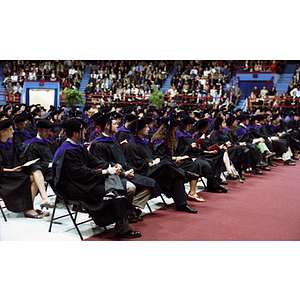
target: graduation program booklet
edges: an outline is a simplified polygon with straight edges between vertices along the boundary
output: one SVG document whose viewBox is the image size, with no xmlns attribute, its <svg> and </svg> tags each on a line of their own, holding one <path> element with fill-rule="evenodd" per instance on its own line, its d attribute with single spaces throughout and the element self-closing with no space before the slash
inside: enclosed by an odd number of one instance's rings
<svg viewBox="0 0 300 300">
<path fill-rule="evenodd" d="M 39 158 L 29 161 L 22 165 L 22 167 L 30 166 L 31 165 L 38 161 L 40 158 Z"/>
<path fill-rule="evenodd" d="M 205 134 L 203 134 L 196 142 L 196 146 L 198 147 L 202 142 L 205 138 Z"/>
<path fill-rule="evenodd" d="M 208 150 L 213 151 L 214 150 L 218 150 L 222 149 L 222 147 L 223 145 L 220 146 L 216 144 L 213 145 L 209 147 L 208 146 Z"/>
</svg>

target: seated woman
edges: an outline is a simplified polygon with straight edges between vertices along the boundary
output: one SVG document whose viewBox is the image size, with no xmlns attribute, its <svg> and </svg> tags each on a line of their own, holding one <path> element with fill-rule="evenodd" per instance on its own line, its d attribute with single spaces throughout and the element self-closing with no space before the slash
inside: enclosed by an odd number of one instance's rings
<svg viewBox="0 0 300 300">
<path fill-rule="evenodd" d="M 225 181 L 221 182 L 221 172 L 225 170 L 226 169 L 230 174 L 231 170 L 230 165 L 230 160 L 228 154 L 228 152 L 222 149 L 216 150 L 209 150 L 208 147 L 210 146 L 210 142 L 208 138 L 206 133 L 208 129 L 209 125 L 209 120 L 207 119 L 201 119 L 193 126 L 198 130 L 193 134 L 192 138 L 195 143 L 200 137 L 204 135 L 204 139 L 201 143 L 200 145 L 199 152 L 204 158 L 212 160 L 214 162 L 216 170 L 216 177 L 219 183 L 226 184 L 228 183 Z"/>
<path fill-rule="evenodd" d="M 184 117 L 181 121 L 181 130 L 177 131 L 176 150 L 175 155 L 182 156 L 187 155 L 192 158 L 196 158 L 196 160 L 201 166 L 201 173 L 207 180 L 207 191 L 216 193 L 227 192 L 227 189 L 219 185 L 216 179 L 216 167 L 214 162 L 210 159 L 204 158 L 199 151 L 200 145 L 198 146 L 193 140 L 191 135 L 189 132 L 195 122 L 195 119 L 190 117 Z"/>
<path fill-rule="evenodd" d="M 4 201 L 8 210 L 15 212 L 24 212 L 25 217 L 39 219 L 43 218 L 42 212 L 34 209 L 33 206 L 36 195 L 39 189 L 42 199 L 41 208 L 46 207 L 46 208 L 53 207 L 53 204 L 47 196 L 45 188 L 43 175 L 39 166 L 32 164 L 34 165 L 23 167 L 22 165 L 24 162 L 18 153 L 17 149 L 12 141 L 8 140 L 13 137 L 12 121 L 7 119 L 0 122 L 0 175 L 1 181 L 0 190 L 0 194 Z"/>
<path fill-rule="evenodd" d="M 228 137 L 223 132 L 223 131 L 226 127 L 226 125 L 225 121 L 222 117 L 218 117 L 215 122 L 214 125 L 214 129 L 212 133 L 210 135 L 210 144 L 211 146 L 216 144 L 224 149 L 229 152 L 228 153 L 229 157 L 237 171 L 238 171 L 240 177 L 243 177 L 242 174 L 243 157 L 242 156 L 242 149 L 240 145 L 233 146 L 230 141 Z M 236 177 L 232 171 L 231 172 L 229 171 L 228 175 L 228 179 L 232 179 L 232 177 Z"/>
<path fill-rule="evenodd" d="M 158 130 L 154 135 L 151 140 L 153 147 L 153 153 L 154 157 L 159 157 L 162 161 L 165 157 L 171 161 L 175 161 L 176 165 L 185 171 L 188 176 L 188 172 L 192 172 L 201 175 L 201 165 L 194 160 L 189 160 L 189 155 L 179 156 L 174 156 L 176 149 L 175 142 L 176 144 L 176 133 L 179 123 L 180 122 L 173 118 L 163 118 L 161 127 Z M 191 180 L 187 178 L 190 184 L 190 190 L 188 194 L 188 200 L 194 200 L 200 202 L 206 202 L 203 198 L 197 195 L 196 191 L 196 187 L 198 178 L 194 178 Z"/>
</svg>

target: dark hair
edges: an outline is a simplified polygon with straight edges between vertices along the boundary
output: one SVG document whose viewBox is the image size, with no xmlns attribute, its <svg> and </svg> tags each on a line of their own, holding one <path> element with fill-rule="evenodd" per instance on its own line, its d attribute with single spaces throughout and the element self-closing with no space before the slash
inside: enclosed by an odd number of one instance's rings
<svg viewBox="0 0 300 300">
<path fill-rule="evenodd" d="M 67 138 L 70 138 L 71 139 L 73 135 L 74 132 L 78 132 L 79 134 L 80 130 L 81 129 L 77 130 L 71 129 L 66 129 L 66 134 Z"/>
</svg>

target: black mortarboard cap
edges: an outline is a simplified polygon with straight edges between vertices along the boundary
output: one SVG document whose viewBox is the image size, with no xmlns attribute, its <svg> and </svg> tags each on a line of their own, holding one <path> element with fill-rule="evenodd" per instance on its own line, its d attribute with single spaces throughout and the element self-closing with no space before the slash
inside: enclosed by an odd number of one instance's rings
<svg viewBox="0 0 300 300">
<path fill-rule="evenodd" d="M 148 123 L 149 122 L 145 119 L 147 118 L 140 118 L 142 119 L 138 119 L 131 123 L 128 128 L 131 132 L 135 133 L 140 130 L 144 128 Z"/>
<path fill-rule="evenodd" d="M 56 125 L 49 120 L 47 119 L 38 119 L 37 121 L 36 119 L 36 124 L 38 128 L 44 128 L 49 129 L 55 127 Z"/>
<path fill-rule="evenodd" d="M 20 113 L 22 114 L 17 114 L 14 119 L 14 123 L 24 122 L 29 119 L 29 114 L 25 113 Z"/>
<path fill-rule="evenodd" d="M 0 121 L 0 130 L 3 130 L 11 126 L 12 126 L 12 122 L 11 119 L 5 119 L 7 120 Z"/>
<path fill-rule="evenodd" d="M 80 130 L 85 124 L 83 120 L 79 118 L 71 118 L 73 119 L 68 119 L 68 120 L 61 123 L 61 127 L 66 129 L 69 130 L 75 131 L 79 132 Z"/>
<path fill-rule="evenodd" d="M 194 126 L 199 129 L 201 129 L 207 127 L 209 123 L 209 120 L 207 119 L 200 119 L 200 120 L 196 122 Z"/>
</svg>

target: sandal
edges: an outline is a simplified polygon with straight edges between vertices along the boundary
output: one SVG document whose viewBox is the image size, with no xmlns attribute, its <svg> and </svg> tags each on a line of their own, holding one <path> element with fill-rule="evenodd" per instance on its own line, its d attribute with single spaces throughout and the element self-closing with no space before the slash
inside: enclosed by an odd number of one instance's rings
<svg viewBox="0 0 300 300">
<path fill-rule="evenodd" d="M 24 213 L 24 216 L 29 218 L 38 219 L 42 219 L 43 217 L 42 218 L 40 214 L 32 215 Z"/>
<path fill-rule="evenodd" d="M 225 179 L 230 180 L 237 180 L 237 178 L 234 174 L 233 176 L 233 173 L 228 173 L 227 178 Z"/>
<path fill-rule="evenodd" d="M 39 215 L 43 215 L 43 211 L 39 209 L 35 209 L 35 210 L 38 214 Z"/>
<path fill-rule="evenodd" d="M 188 194 L 188 198 L 189 200 L 193 200 L 199 202 L 206 202 L 206 200 L 201 197 L 196 193 L 197 194 L 191 195 L 189 192 Z"/>
<path fill-rule="evenodd" d="M 48 197 L 47 199 L 46 199 L 42 201 L 46 201 L 48 199 L 49 201 L 49 203 L 43 204 L 41 202 L 40 207 L 42 210 L 44 207 L 48 210 L 50 208 L 54 208 L 55 207 L 55 203 L 50 201 Z"/>
</svg>

